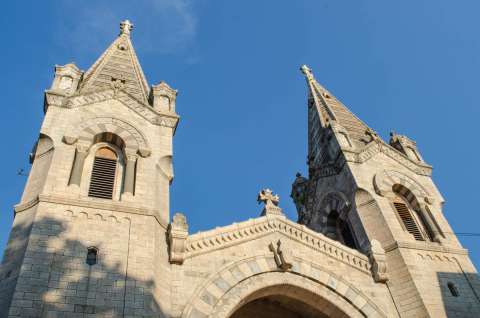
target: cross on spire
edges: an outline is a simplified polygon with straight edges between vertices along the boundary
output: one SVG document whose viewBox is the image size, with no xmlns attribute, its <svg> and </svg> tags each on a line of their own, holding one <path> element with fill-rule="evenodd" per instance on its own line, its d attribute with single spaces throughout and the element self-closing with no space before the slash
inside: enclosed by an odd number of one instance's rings
<svg viewBox="0 0 480 318">
<path fill-rule="evenodd" d="M 272 191 L 273 190 L 271 190 L 267 188 L 260 191 L 257 197 L 257 200 L 260 204 L 262 201 L 265 205 L 261 215 L 263 216 L 266 215 L 283 215 L 282 209 L 278 206 L 279 202 L 280 199 L 278 195 L 274 195 Z"/>
<path fill-rule="evenodd" d="M 125 34 L 126 35 L 130 35 L 130 33 L 133 28 L 133 25 L 128 19 L 123 21 L 120 24 L 120 33 L 121 35 Z"/>
<path fill-rule="evenodd" d="M 272 191 L 273 190 L 267 189 L 269 188 L 261 190 L 258 195 L 257 200 L 259 203 L 262 202 L 267 206 L 272 206 L 270 205 L 278 206 L 279 200 L 280 199 L 278 195 L 274 195 Z"/>
<path fill-rule="evenodd" d="M 304 65 L 301 66 L 300 69 L 305 76 L 309 79 L 313 79 L 313 76 L 312 71 L 308 66 L 304 64 Z"/>
</svg>

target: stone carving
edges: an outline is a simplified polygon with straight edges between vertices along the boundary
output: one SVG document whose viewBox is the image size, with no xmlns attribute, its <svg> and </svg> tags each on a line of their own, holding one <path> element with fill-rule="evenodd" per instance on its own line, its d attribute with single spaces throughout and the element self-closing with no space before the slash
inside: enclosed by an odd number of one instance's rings
<svg viewBox="0 0 480 318">
<path fill-rule="evenodd" d="M 168 229 L 169 249 L 169 258 L 171 263 L 182 264 L 184 260 L 185 252 L 186 240 L 188 236 L 188 226 L 186 218 L 182 213 L 176 213 L 173 218 L 173 220 Z"/>
<path fill-rule="evenodd" d="M 101 88 L 87 94 L 77 95 L 69 97 L 68 100 L 64 101 L 65 97 L 62 95 L 58 95 L 46 94 L 46 98 L 49 97 L 50 99 L 46 101 L 45 107 L 52 105 L 60 107 L 75 108 L 100 102 L 115 99 L 134 111 L 153 124 L 171 128 L 175 128 L 180 117 L 174 113 L 161 113 L 157 111 L 150 106 L 140 101 L 136 98 L 123 90 L 115 90 L 112 88 L 107 89 Z M 53 99 L 57 95 L 62 98 Z"/>
<path fill-rule="evenodd" d="M 287 262 L 286 262 L 285 258 L 281 249 L 281 242 L 279 239 L 276 244 L 277 245 L 276 249 L 273 242 L 269 244 L 269 249 L 274 255 L 274 259 L 276 264 L 278 268 L 284 271 L 288 271 L 292 268 L 292 264 Z"/>
<path fill-rule="evenodd" d="M 376 282 L 380 282 L 384 283 L 384 282 L 388 281 L 387 269 L 385 252 L 381 245 L 377 240 L 373 239 L 371 242 L 371 245 L 369 253 L 369 257 L 371 264 L 371 270 L 374 278 Z"/>
<path fill-rule="evenodd" d="M 267 188 L 260 191 L 257 197 L 257 201 L 258 203 L 262 203 L 262 201 L 265 205 L 263 209 L 261 214 L 262 216 L 269 215 L 283 215 L 282 209 L 278 206 L 279 202 L 280 199 L 278 195 L 274 195 L 272 191 L 273 190 L 271 190 Z"/>
<path fill-rule="evenodd" d="M 308 224 L 312 214 L 308 212 L 306 208 L 307 198 L 307 192 L 308 180 L 299 173 L 297 173 L 296 178 L 292 186 L 291 195 L 290 195 L 293 200 L 296 207 L 297 212 L 298 216 L 298 222 L 301 224 Z"/>
<path fill-rule="evenodd" d="M 376 132 L 372 129 L 368 127 L 365 132 L 365 136 L 366 134 L 367 138 L 362 138 L 362 142 L 363 140 L 366 144 L 370 143 L 374 141 L 379 141 L 380 139 L 380 138 Z"/>
<path fill-rule="evenodd" d="M 115 94 L 121 89 L 125 86 L 125 79 L 123 78 L 113 78 L 112 76 L 112 81 L 111 85 L 115 92 Z"/>
</svg>

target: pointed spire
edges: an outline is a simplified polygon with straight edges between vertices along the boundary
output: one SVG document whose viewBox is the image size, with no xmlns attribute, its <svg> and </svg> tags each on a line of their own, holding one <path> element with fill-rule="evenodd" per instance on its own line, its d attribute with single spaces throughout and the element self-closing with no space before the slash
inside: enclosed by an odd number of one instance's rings
<svg viewBox="0 0 480 318">
<path fill-rule="evenodd" d="M 344 105 L 340 101 L 321 85 L 317 81 L 314 77 L 311 69 L 307 65 L 302 65 L 300 69 L 305 76 L 309 90 L 309 98 L 311 103 L 316 107 L 322 127 L 328 127 L 333 122 L 338 124 L 345 129 L 346 129 L 350 137 L 356 141 L 363 141 L 368 138 L 368 131 L 372 131 L 367 125 L 356 116 Z"/>
<path fill-rule="evenodd" d="M 142 102 L 147 103 L 148 99 L 148 85 L 132 44 L 130 37 L 131 30 L 133 29 L 133 24 L 128 20 L 120 22 L 120 34 L 94 64 L 90 68 L 85 74 L 81 87 L 81 92 L 87 92 L 102 89 L 114 88 L 115 89 L 122 89 Z"/>
</svg>

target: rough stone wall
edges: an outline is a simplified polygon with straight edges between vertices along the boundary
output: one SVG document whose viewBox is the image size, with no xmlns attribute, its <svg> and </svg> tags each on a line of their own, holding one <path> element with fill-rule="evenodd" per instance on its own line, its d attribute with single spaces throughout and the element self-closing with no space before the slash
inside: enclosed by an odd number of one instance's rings
<svg viewBox="0 0 480 318">
<path fill-rule="evenodd" d="M 380 241 L 386 250 L 389 285 L 402 317 L 419 317 L 423 316 L 438 317 L 450 317 L 454 311 L 460 317 L 475 317 L 479 315 L 478 307 L 479 301 L 471 299 L 472 290 L 469 286 L 465 291 L 465 280 L 464 275 L 459 273 L 458 265 L 453 259 L 457 259 L 461 263 L 469 260 L 441 211 L 443 199 L 429 176 L 419 175 L 414 173 L 391 158 L 382 154 L 379 154 L 363 164 L 349 164 L 357 187 L 368 193 L 374 201 L 374 205 L 378 206 L 388 229 L 380 225 L 380 220 L 372 220 L 371 215 L 372 209 L 358 208 L 358 214 L 365 224 L 368 235 Z M 429 206 L 433 216 L 444 234 L 445 238 L 441 244 L 429 241 L 421 242 L 417 241 L 403 228 L 391 202 L 388 196 L 381 196 L 376 193 L 373 184 L 374 175 L 384 170 L 392 170 L 400 173 L 417 182 L 434 199 L 433 203 Z M 446 277 L 450 277 L 455 284 L 461 286 L 463 296 L 451 298 L 445 292 L 446 285 Z M 474 267 L 465 265 L 469 276 L 477 276 Z M 421 256 L 426 254 L 436 255 L 438 262 L 430 261 L 429 257 Z M 377 233 L 381 229 L 391 234 Z M 466 305 L 460 310 L 459 303 Z M 365 216 L 362 212 L 369 212 Z"/>
<path fill-rule="evenodd" d="M 149 233 L 154 233 L 158 226 L 153 217 L 129 214 L 110 211 L 41 203 L 30 236 L 29 242 L 18 278 L 8 317 L 72 317 L 85 314 L 95 314 L 95 317 L 115 317 L 119 316 L 142 317 L 157 317 L 161 308 L 155 298 L 154 256 L 156 248 L 154 237 Z M 96 247 L 99 251 L 97 265 L 87 265 L 86 260 L 88 247 Z"/>
<path fill-rule="evenodd" d="M 45 152 L 42 142 L 37 149 L 42 156 L 35 158 L 22 201 L 18 207 L 12 231 L 0 273 L 0 317 L 7 317 L 8 308 L 11 302 L 10 317 L 70 317 L 87 315 L 95 311 L 95 317 L 115 317 L 124 314 L 133 317 L 157 317 L 170 312 L 170 277 L 165 233 L 169 218 L 169 186 L 173 173 L 171 166 L 173 128 L 151 124 L 136 112 L 117 100 L 110 99 L 75 108 L 49 107 L 41 128 L 41 136 L 51 141 L 52 150 Z M 105 200 L 87 197 L 92 160 L 86 160 L 80 186 L 68 185 L 76 152 L 76 145 L 67 143 L 65 137 L 71 135 L 76 128 L 94 121 L 105 117 L 103 128 L 114 133 L 122 133 L 122 129 L 108 122 L 111 118 L 127 122 L 139 132 L 137 137 L 147 140 L 150 152 L 147 156 L 137 156 L 135 191 L 133 196 L 120 195 L 119 200 Z M 91 266 L 86 265 L 86 250 L 90 245 L 99 248 L 99 264 Z M 30 202 L 34 205 L 30 209 L 26 204 Z"/>
<path fill-rule="evenodd" d="M 16 216 L 13 223 L 9 238 L 3 257 L 2 263 L 0 267 L 0 317 L 7 317 L 8 312 L 19 274 L 30 237 L 31 228 L 35 217 L 37 207 L 35 206 L 25 211 L 21 214 Z"/>
</svg>

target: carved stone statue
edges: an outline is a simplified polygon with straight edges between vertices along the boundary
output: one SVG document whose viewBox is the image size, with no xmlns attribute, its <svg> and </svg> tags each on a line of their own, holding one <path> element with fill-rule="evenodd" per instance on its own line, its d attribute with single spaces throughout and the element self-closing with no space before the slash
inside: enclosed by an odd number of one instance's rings
<svg viewBox="0 0 480 318">
<path fill-rule="evenodd" d="M 307 224 L 312 216 L 307 212 L 306 205 L 306 197 L 308 180 L 299 173 L 297 173 L 295 181 L 292 185 L 291 196 L 293 200 L 297 210 L 298 216 L 298 222 L 302 224 Z"/>
</svg>

